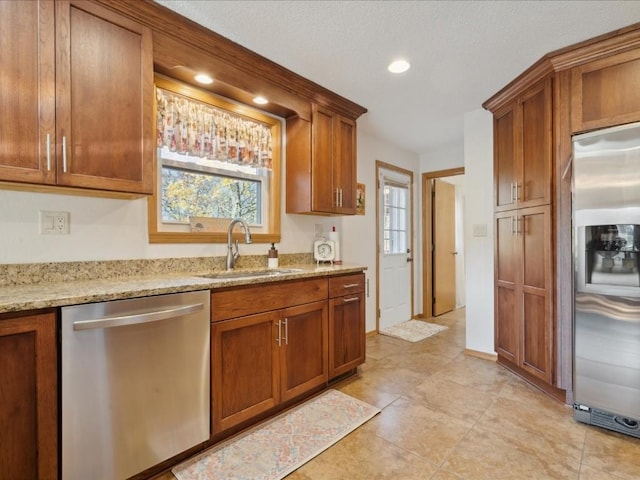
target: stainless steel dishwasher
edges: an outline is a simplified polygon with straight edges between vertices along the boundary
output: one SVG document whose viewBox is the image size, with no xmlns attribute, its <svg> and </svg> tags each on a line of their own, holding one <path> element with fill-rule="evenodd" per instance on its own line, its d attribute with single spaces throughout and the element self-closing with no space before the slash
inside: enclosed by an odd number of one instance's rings
<svg viewBox="0 0 640 480">
<path fill-rule="evenodd" d="M 201 291 L 64 307 L 61 314 L 62 401 L 62 479 L 67 480 L 118 480 L 127 478 L 207 440 L 210 432 L 210 291 Z"/>
</svg>

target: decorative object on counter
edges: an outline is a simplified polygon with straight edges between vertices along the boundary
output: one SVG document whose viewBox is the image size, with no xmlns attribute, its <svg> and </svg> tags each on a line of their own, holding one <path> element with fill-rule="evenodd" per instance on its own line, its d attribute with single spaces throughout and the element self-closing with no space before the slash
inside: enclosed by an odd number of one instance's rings
<svg viewBox="0 0 640 480">
<path fill-rule="evenodd" d="M 365 215 L 365 184 L 361 183 L 357 183 L 356 198 L 356 215 Z"/>
<path fill-rule="evenodd" d="M 212 448 L 172 469 L 172 473 L 180 480 L 193 480 L 226 478 L 276 480 L 281 479 L 321 453 L 380 412 L 377 408 L 341 392 L 332 389 L 230 440 Z"/>
<path fill-rule="evenodd" d="M 323 239 L 314 241 L 314 251 L 313 249 L 314 260 L 318 263 L 323 262 L 327 262 L 334 263 L 335 255 L 335 243 L 331 240 Z"/>
<path fill-rule="evenodd" d="M 447 329 L 448 327 L 419 320 L 409 320 L 390 327 L 379 332 L 380 334 L 397 338 L 414 343 L 425 339 Z"/>
<path fill-rule="evenodd" d="M 278 263 L 278 251 L 275 247 L 275 243 L 272 243 L 270 248 L 268 252 L 268 268 L 278 268 L 279 264 Z"/>
<path fill-rule="evenodd" d="M 342 260 L 340 254 L 340 244 L 339 235 L 334 225 L 331 232 L 329 232 L 329 240 L 334 241 L 334 247 L 335 253 L 333 263 L 336 264 L 342 264 Z"/>
</svg>

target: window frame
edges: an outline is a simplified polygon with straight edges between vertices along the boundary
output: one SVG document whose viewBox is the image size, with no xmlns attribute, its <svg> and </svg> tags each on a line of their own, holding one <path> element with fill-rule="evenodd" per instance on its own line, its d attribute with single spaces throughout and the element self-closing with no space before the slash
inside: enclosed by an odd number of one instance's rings
<svg viewBox="0 0 640 480">
<path fill-rule="evenodd" d="M 261 231 L 252 229 L 252 238 L 255 243 L 279 243 L 281 239 L 280 225 L 281 217 L 282 139 L 282 120 L 261 111 L 248 105 L 240 104 L 221 97 L 211 92 L 156 74 L 154 78 L 154 92 L 156 87 L 211 105 L 217 108 L 225 110 L 234 115 L 265 124 L 270 128 L 272 137 L 272 175 L 268 196 L 269 206 L 265 213 L 268 220 L 268 229 Z M 210 232 L 187 232 L 163 231 L 158 227 L 162 223 L 159 214 L 161 198 L 161 161 L 158 157 L 158 151 L 154 136 L 154 155 L 153 170 L 154 186 L 153 193 L 148 199 L 148 231 L 149 243 L 227 243 L 227 230 Z M 154 125 L 157 125 L 157 105 L 154 94 Z"/>
</svg>

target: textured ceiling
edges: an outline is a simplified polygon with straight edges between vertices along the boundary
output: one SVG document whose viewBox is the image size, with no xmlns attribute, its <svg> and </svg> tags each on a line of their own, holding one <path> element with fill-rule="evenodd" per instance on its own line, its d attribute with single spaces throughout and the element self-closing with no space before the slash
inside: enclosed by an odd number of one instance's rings
<svg viewBox="0 0 640 480">
<path fill-rule="evenodd" d="M 423 1 L 377 0 L 371 1 L 227 0 L 156 0 L 161 4 L 259 54 L 367 108 L 369 112 L 358 119 L 358 128 L 418 154 L 441 151 L 463 146 L 463 113 L 481 108 L 481 104 L 546 53 L 640 21 L 640 1 L 489 1 Z M 407 73 L 393 76 L 385 68 L 395 57 L 405 57 L 413 66 Z"/>
</svg>

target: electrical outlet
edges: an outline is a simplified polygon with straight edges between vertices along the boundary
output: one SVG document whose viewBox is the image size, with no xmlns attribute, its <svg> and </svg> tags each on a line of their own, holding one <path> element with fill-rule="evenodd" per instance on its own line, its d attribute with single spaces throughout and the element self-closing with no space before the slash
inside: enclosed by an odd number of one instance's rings
<svg viewBox="0 0 640 480">
<path fill-rule="evenodd" d="M 40 234 L 70 234 L 70 213 L 61 211 L 40 211 L 39 216 Z"/>
</svg>

